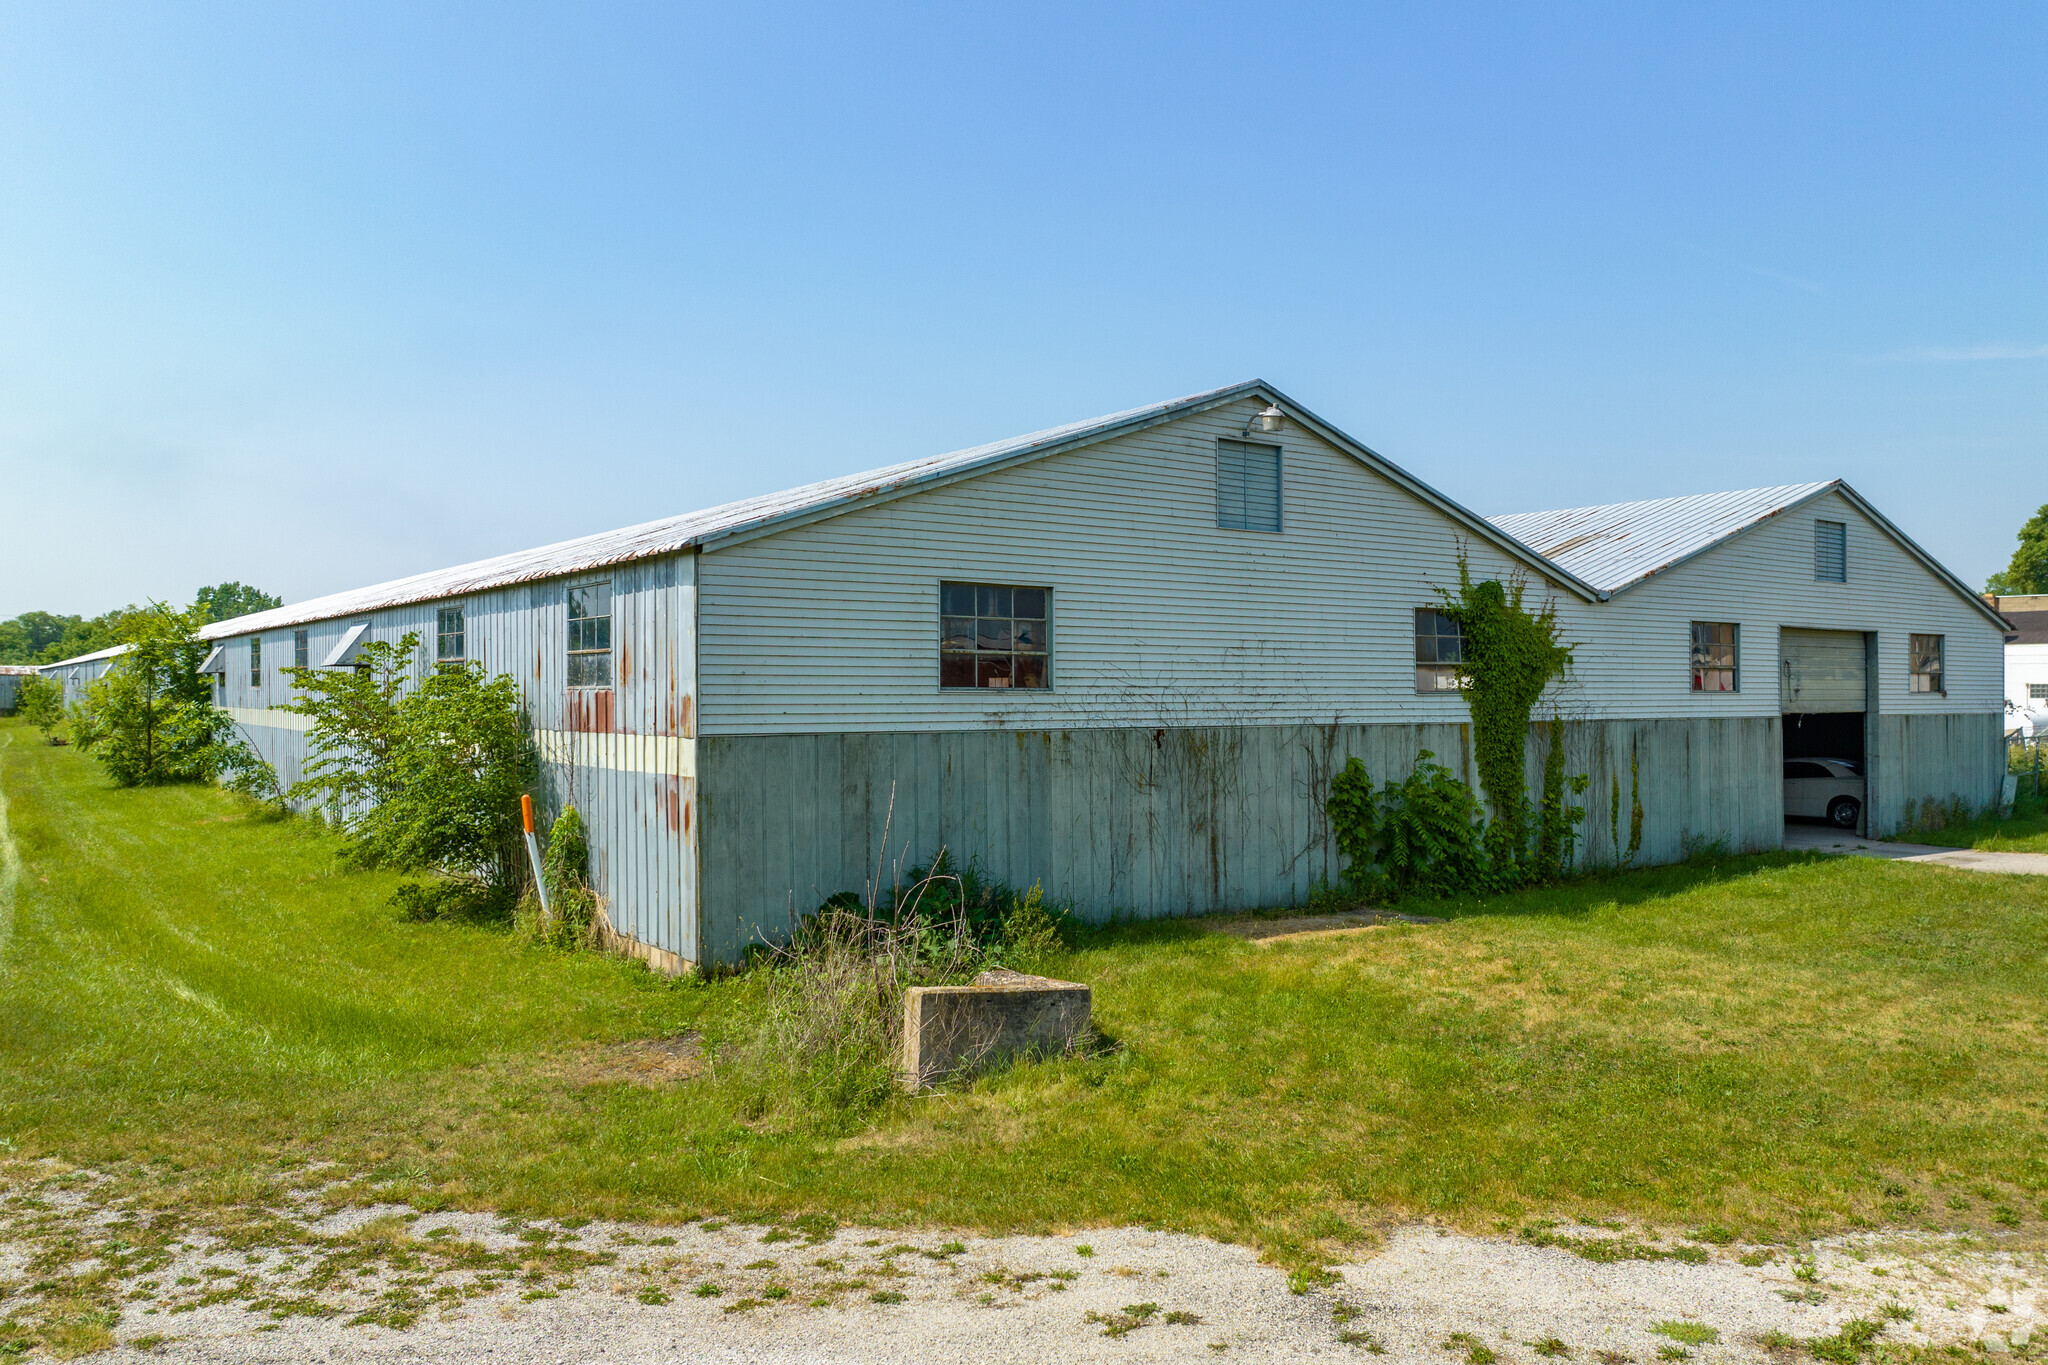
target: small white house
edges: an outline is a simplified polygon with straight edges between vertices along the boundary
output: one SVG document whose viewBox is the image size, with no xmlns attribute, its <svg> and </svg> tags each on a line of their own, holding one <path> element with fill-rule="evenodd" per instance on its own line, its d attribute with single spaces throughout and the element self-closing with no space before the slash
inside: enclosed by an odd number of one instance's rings
<svg viewBox="0 0 2048 1365">
<path fill-rule="evenodd" d="M 941 849 L 1091 914 L 1171 915 L 1298 903 L 1339 868 L 1322 808 L 1331 775 L 1356 754 L 1376 779 L 1406 775 L 1424 749 L 1473 779 L 1468 707 L 1449 679 L 1461 641 L 1432 608 L 1464 554 L 1479 577 L 1524 576 L 1555 603 L 1578 664 L 1538 711 L 1564 720 L 1568 769 L 1591 777 L 1584 857 L 1616 858 L 1632 794 L 1644 807 L 1642 861 L 1672 860 L 1705 843 L 1746 851 L 1782 845 L 1784 761 L 1815 754 L 1865 766 L 1868 829 L 1889 833 L 1931 803 L 1986 806 L 2000 791 L 2003 622 L 1989 606 L 1841 481 L 1490 518 L 1469 511 L 1263 382 L 1253 381 L 988 445 L 283 607 L 207 627 L 217 694 L 289 782 L 305 759 L 303 719 L 277 709 L 293 692 L 283 666 L 350 667 L 365 640 L 418 637 L 421 669 L 460 659 L 517 679 L 534 725 L 550 805 L 575 802 L 589 826 L 595 881 L 622 942 L 666 970 L 733 958 L 834 894 L 884 879 Z M 1533 777 L 1547 743 L 1539 726 L 1528 747 Z"/>
<path fill-rule="evenodd" d="M 1991 604 L 2012 625 L 2005 637 L 2004 656 L 2005 699 L 2008 731 L 2028 740 L 2048 739 L 2048 595 L 2011 595 L 1990 598 Z"/>
</svg>

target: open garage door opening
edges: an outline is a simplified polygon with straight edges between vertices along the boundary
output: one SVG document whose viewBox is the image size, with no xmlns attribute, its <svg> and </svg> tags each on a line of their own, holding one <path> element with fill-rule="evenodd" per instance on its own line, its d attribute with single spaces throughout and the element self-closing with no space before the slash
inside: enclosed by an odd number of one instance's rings
<svg viewBox="0 0 2048 1365">
<path fill-rule="evenodd" d="M 1784 810 L 1788 825 L 1822 823 L 1844 831 L 1863 833 L 1871 779 L 1867 759 L 1867 658 L 1864 633 L 1787 629 L 1780 631 L 1780 667 L 1783 755 Z"/>
</svg>

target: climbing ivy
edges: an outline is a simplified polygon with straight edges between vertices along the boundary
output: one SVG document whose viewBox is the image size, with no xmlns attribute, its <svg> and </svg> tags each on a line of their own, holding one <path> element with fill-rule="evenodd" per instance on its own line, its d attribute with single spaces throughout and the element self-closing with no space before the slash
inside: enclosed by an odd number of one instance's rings
<svg viewBox="0 0 2048 1365">
<path fill-rule="evenodd" d="M 1535 611 L 1524 606 L 1528 578 L 1516 570 L 1505 584 L 1491 578 L 1474 582 L 1467 557 L 1459 552 L 1457 591 L 1440 591 L 1439 613 L 1458 623 L 1463 637 L 1463 660 L 1458 666 L 1458 681 L 1466 696 L 1473 724 L 1475 765 L 1493 815 L 1485 834 L 1488 859 L 1497 880 L 1508 885 L 1524 879 L 1520 867 L 1529 857 L 1529 805 L 1525 777 L 1525 755 L 1532 710 L 1546 687 L 1572 664 L 1572 647 L 1562 643 L 1554 606 L 1547 602 Z"/>
<path fill-rule="evenodd" d="M 1585 807 L 1571 805 L 1570 796 L 1584 793 L 1590 780 L 1586 774 L 1566 775 L 1564 729 L 1562 718 L 1554 714 L 1548 724 L 1547 749 L 1534 864 L 1529 870 L 1530 878 L 1549 882 L 1569 872 L 1578 836 L 1576 827 L 1586 816 Z"/>
<path fill-rule="evenodd" d="M 1351 896 L 1496 890 L 1562 877 L 1571 867 L 1586 809 L 1571 800 L 1588 788 L 1588 776 L 1567 774 L 1564 721 L 1554 712 L 1548 723 L 1542 794 L 1533 828 L 1524 764 L 1532 712 L 1543 691 L 1572 664 L 1572 648 L 1561 642 L 1554 606 L 1526 607 L 1526 576 L 1474 582 L 1466 556 L 1460 552 L 1458 591 L 1441 593 L 1440 612 L 1459 624 L 1465 642 L 1458 677 L 1472 716 L 1475 764 L 1494 817 L 1490 822 L 1470 787 L 1423 750 L 1408 778 L 1375 787 L 1361 760 L 1352 756 L 1332 783 L 1326 806 L 1331 832 L 1344 861 L 1343 888 Z M 1640 846 L 1641 808 L 1639 798 L 1632 803 L 1630 856 Z M 1610 794 L 1610 824 L 1619 839 L 1619 778 Z"/>
</svg>

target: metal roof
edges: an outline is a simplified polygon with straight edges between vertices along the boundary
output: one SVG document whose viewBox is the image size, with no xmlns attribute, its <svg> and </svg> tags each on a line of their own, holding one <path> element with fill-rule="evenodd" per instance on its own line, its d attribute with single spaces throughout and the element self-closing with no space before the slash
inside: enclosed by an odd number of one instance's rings
<svg viewBox="0 0 2048 1365">
<path fill-rule="evenodd" d="M 631 561 L 716 544 L 838 514 L 864 502 L 885 500 L 1183 417 L 1255 395 L 1278 404 L 1295 420 L 1363 461 L 1468 528 L 1554 578 L 1560 571 L 1511 537 L 1306 411 L 1262 381 L 1249 381 L 945 454 L 911 461 L 673 517 L 334 594 L 214 623 L 201 630 L 201 638 L 219 639 L 581 573 Z M 1573 574 L 1563 573 L 1567 587 L 1590 600 L 1597 594 Z"/>
<path fill-rule="evenodd" d="M 1927 569 L 2003 630 L 2005 621 L 1977 593 L 1931 556 L 1843 480 L 1818 482 L 1493 517 L 1488 520 L 1569 571 L 1594 584 L 1605 600 L 1832 490 L 1839 494 Z"/>
<path fill-rule="evenodd" d="M 0 676 L 36 675 L 40 672 L 37 665 L 12 665 L 0 664 Z"/>
<path fill-rule="evenodd" d="M 45 670 L 108 659 L 127 652 L 134 646 L 128 644 L 123 644 L 106 649 L 38 666 L 38 670 Z"/>
<path fill-rule="evenodd" d="M 1760 522 L 1839 485 L 1839 480 L 1490 517 L 1490 522 L 1591 583 L 1604 594 L 1611 594 L 1696 555 Z"/>
</svg>

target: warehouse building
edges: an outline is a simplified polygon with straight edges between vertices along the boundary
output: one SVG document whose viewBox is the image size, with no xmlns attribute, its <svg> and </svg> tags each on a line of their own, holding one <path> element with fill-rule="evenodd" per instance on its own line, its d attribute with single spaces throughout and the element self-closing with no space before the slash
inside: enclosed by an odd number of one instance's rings
<svg viewBox="0 0 2048 1365">
<path fill-rule="evenodd" d="M 17 709 L 20 685 L 26 678 L 37 676 L 38 670 L 32 665 L 0 665 L 0 714 L 9 714 Z"/>
<path fill-rule="evenodd" d="M 1357 754 L 1376 778 L 1404 775 L 1426 749 L 1473 779 L 1466 702 L 1450 681 L 1459 641 L 1430 607 L 1465 553 L 1477 576 L 1521 574 L 1554 599 L 1578 663 L 1539 709 L 1564 718 L 1569 767 L 1593 779 L 1583 858 L 1608 862 L 1620 853 L 1602 793 L 1640 794 L 1644 861 L 1676 860 L 1692 847 L 1777 848 L 1784 837 L 1783 764 L 1814 748 L 1860 763 L 1868 775 L 1867 827 L 1889 833 L 1932 803 L 1986 805 L 1999 793 L 2003 622 L 1843 482 L 1483 519 L 1263 384 L 1255 381 L 993 444 L 264 612 L 208 627 L 218 695 L 288 782 L 299 774 L 305 739 L 281 666 L 350 667 L 365 641 L 419 635 L 424 661 L 474 661 L 519 680 L 535 728 L 548 804 L 576 803 L 590 826 L 595 880 L 623 942 L 662 969 L 732 959 L 834 893 L 889 881 L 941 847 L 1020 887 L 1036 882 L 1086 915 L 1170 915 L 1296 903 L 1339 870 L 1321 805 L 1331 774 Z"/>
<path fill-rule="evenodd" d="M 124 644 L 63 660 L 38 666 L 38 672 L 61 683 L 64 690 L 63 701 L 67 706 L 82 700 L 90 686 L 106 675 L 117 659 L 133 647 Z"/>
</svg>

